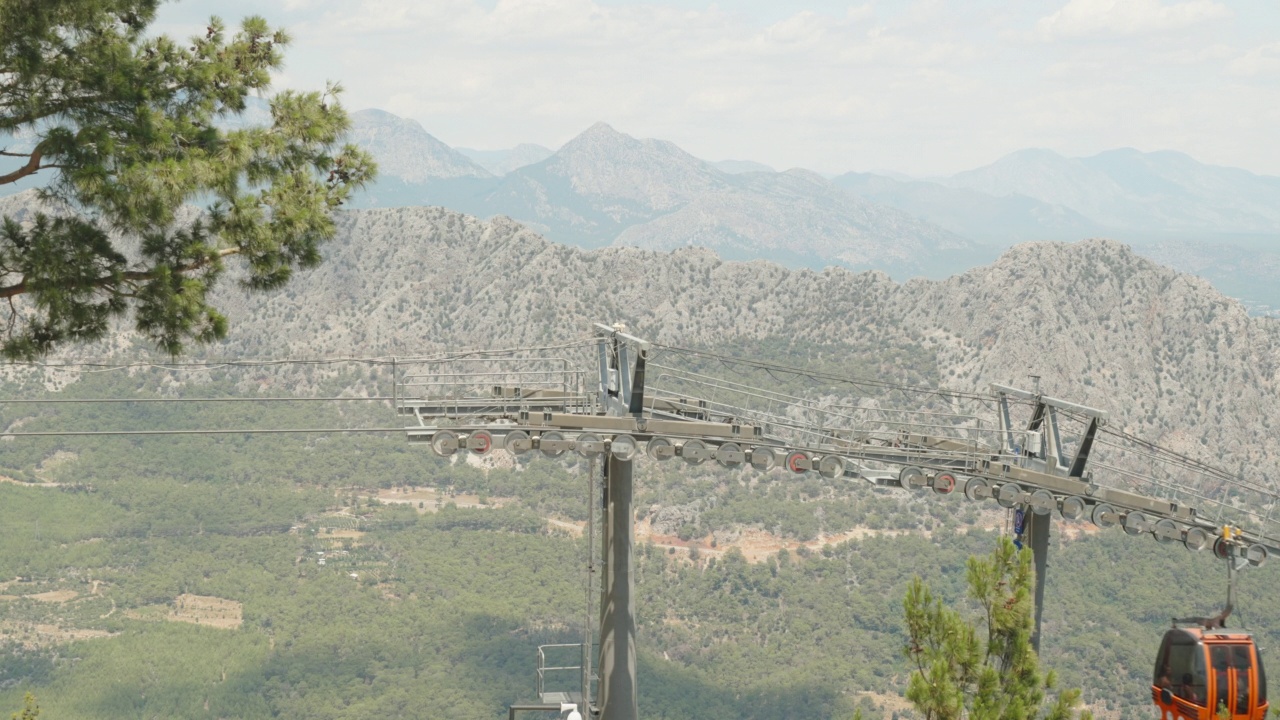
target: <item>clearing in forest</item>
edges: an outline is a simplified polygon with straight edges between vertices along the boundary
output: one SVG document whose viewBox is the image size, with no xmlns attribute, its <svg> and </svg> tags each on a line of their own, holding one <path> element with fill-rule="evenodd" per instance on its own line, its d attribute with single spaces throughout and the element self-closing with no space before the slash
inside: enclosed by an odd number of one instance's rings
<svg viewBox="0 0 1280 720">
<path fill-rule="evenodd" d="M 183 622 L 222 629 L 235 629 L 241 627 L 243 620 L 242 614 L 243 604 L 233 600 L 211 596 L 203 596 L 191 594 L 181 594 L 169 605 L 153 605 L 125 612 L 126 616 L 137 620 Z"/>
<path fill-rule="evenodd" d="M 486 497 L 482 500 L 481 496 L 473 494 L 449 494 L 430 487 L 398 487 L 376 491 L 376 498 L 379 502 L 410 505 L 420 513 L 435 512 L 445 505 L 452 503 L 459 508 L 498 508 L 513 501 L 515 498 Z"/>
<path fill-rule="evenodd" d="M 43 602 L 55 603 L 64 603 L 78 597 L 78 592 L 71 590 L 56 590 L 25 596 L 31 599 Z"/>
<path fill-rule="evenodd" d="M 243 622 L 243 603 L 219 597 L 182 594 L 175 599 L 172 609 L 165 619 L 171 621 L 193 623 L 227 629 L 239 628 Z"/>
<path fill-rule="evenodd" d="M 32 623 L 16 620 L 0 620 L 0 635 L 5 641 L 18 644 L 28 649 L 46 648 L 79 640 L 108 637 L 113 634 L 103 630 L 63 627 L 58 625 L 41 623 Z"/>
</svg>

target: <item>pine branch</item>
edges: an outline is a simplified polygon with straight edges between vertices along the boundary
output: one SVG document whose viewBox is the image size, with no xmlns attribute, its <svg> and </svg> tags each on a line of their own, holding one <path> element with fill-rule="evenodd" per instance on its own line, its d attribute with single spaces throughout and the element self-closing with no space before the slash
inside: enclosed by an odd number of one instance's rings
<svg viewBox="0 0 1280 720">
<path fill-rule="evenodd" d="M 0 175 L 0 185 L 9 184 L 28 176 L 37 173 L 41 168 L 40 163 L 42 155 L 38 149 L 30 154 L 28 162 L 22 167 L 10 173 L 4 175 Z"/>
<path fill-rule="evenodd" d="M 110 288 L 119 284 L 153 280 L 160 276 L 156 270 L 146 270 L 144 271 L 130 271 L 107 277 L 99 278 L 67 289 L 80 289 L 92 287 L 101 289 Z M 12 298 L 32 291 L 25 278 L 15 284 L 0 288 L 0 298 Z M 213 258 L 205 258 L 198 261 L 173 267 L 169 271 L 178 274 L 182 274 L 199 270 L 207 267 L 213 263 Z M 222 258 L 238 254 L 242 251 L 238 248 L 226 248 L 216 253 L 216 258 Z"/>
</svg>

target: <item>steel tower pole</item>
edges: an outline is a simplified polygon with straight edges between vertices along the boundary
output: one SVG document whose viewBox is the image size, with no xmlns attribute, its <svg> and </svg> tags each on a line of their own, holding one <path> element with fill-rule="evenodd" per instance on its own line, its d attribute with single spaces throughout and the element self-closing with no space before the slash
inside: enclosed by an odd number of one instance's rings
<svg viewBox="0 0 1280 720">
<path fill-rule="evenodd" d="M 607 463 L 603 530 L 604 566 L 601 609 L 599 671 L 599 704 L 601 720 L 638 720 L 635 606 L 634 598 L 633 561 L 634 546 L 632 461 L 621 461 L 611 454 Z"/>
<path fill-rule="evenodd" d="M 1041 650 L 1041 631 L 1047 569 L 1047 558 L 1052 514 L 1041 515 L 1028 511 L 1028 517 L 1030 521 L 1029 537 L 1035 575 L 1034 602 L 1034 626 L 1032 638 L 1033 647 L 1038 656 Z"/>
</svg>

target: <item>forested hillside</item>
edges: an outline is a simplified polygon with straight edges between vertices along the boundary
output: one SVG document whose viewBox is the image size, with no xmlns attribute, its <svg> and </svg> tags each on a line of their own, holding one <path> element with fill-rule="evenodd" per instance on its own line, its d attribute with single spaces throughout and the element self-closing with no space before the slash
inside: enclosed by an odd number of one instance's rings
<svg viewBox="0 0 1280 720">
<path fill-rule="evenodd" d="M 536 646 L 581 638 L 584 544 L 574 533 L 585 513 L 583 465 L 535 459 L 488 472 L 461 462 L 451 465 L 394 436 L 228 436 L 183 438 L 17 438 L 5 443 L 9 482 L 0 482 L 0 498 L 10 513 L 0 557 L 5 646 L 0 701 L 17 708 L 23 691 L 34 690 L 51 717 L 419 717 L 490 718 L 531 693 Z M 1008 518 L 955 497 L 946 499 L 743 471 L 687 473 L 681 466 L 641 464 L 639 503 L 644 534 L 637 562 L 643 717 L 766 718 L 848 717 L 859 706 L 872 718 L 902 710 L 897 696 L 905 680 L 900 602 L 907 580 L 919 573 L 953 602 L 960 602 L 965 557 L 988 550 Z M 1055 529 L 1045 633 L 1047 658 L 1107 716 L 1145 717 L 1149 658 L 1170 615 L 1210 610 L 1221 599 L 1214 582 L 1203 597 L 1169 592 L 1171 579 L 1219 572 L 1208 556 L 1080 526 Z M 191 404 L 163 410 L 120 403 L 107 406 L 5 406 L 4 426 L 29 432 L 60 427 L 298 427 L 315 423 L 315 406 Z M 1280 619 L 1270 598 L 1280 589 L 1280 575 L 1266 567 L 1243 578 L 1241 613 L 1271 643 Z M 86 378 L 56 397 L 152 397 L 168 372 Z M 198 397 L 238 395 L 231 374 L 200 383 Z M 344 414 L 353 423 L 375 422 L 388 411 L 375 405 Z M 760 555 L 766 537 L 780 549 Z"/>
</svg>

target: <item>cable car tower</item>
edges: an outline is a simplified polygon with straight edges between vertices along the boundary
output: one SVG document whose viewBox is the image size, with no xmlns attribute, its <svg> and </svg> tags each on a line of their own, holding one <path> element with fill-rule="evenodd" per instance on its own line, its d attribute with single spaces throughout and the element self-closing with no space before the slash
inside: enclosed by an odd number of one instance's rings
<svg viewBox="0 0 1280 720">
<path fill-rule="evenodd" d="M 555 350 L 456 353 L 398 374 L 395 406 L 407 420 L 407 440 L 426 444 L 438 455 L 539 452 L 552 458 L 571 452 L 604 462 L 603 488 L 589 504 L 602 503 L 597 655 L 593 655 L 591 631 L 584 646 L 579 692 L 544 693 L 540 677 L 538 702 L 510 706 L 512 718 L 520 710 L 551 710 L 606 720 L 637 720 L 634 579 L 633 463 L 643 452 L 656 461 L 672 460 L 797 474 L 816 473 L 829 481 L 858 481 L 920 493 L 950 494 L 959 491 L 971 501 L 995 500 L 1000 506 L 1023 513 L 1036 568 L 1034 641 L 1038 650 L 1052 516 L 1080 520 L 1200 551 L 1207 548 L 1244 566 L 1261 566 L 1280 546 L 1280 522 L 1275 515 L 1280 492 L 1274 485 L 1241 478 L 1107 426 L 1107 412 L 1011 387 L 993 384 L 987 393 L 956 392 L 870 380 L 858 380 L 649 342 L 627 334 L 623 326 L 595 325 L 591 339 Z M 762 376 L 771 387 L 754 387 L 742 380 Z M 784 392 L 788 380 L 804 387 L 796 394 Z"/>
</svg>

